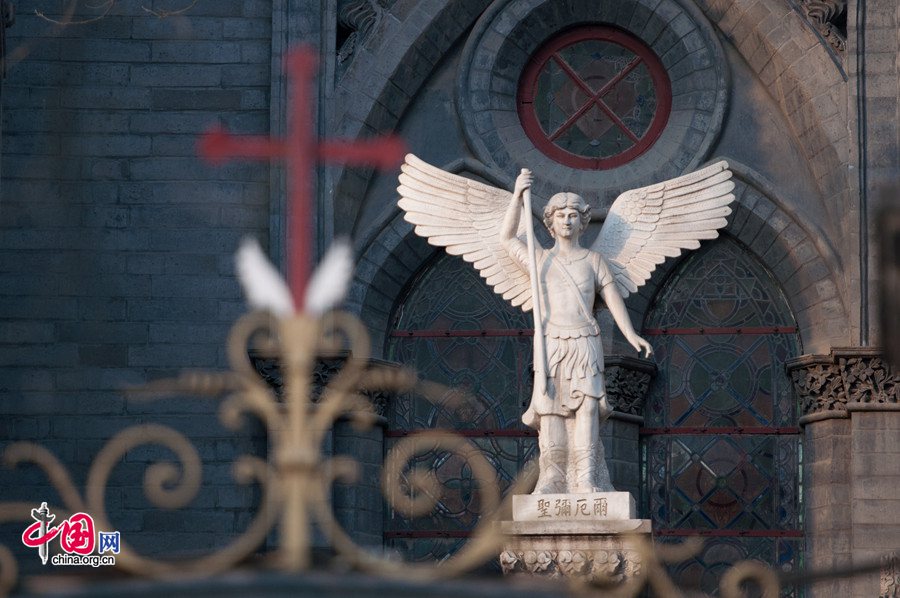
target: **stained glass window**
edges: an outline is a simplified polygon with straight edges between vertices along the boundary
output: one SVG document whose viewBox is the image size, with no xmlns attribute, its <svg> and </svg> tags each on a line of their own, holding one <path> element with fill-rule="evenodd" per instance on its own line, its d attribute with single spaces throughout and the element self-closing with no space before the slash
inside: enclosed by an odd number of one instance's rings
<svg viewBox="0 0 900 598">
<path fill-rule="evenodd" d="M 801 566 L 803 533 L 801 520 L 800 471 L 801 450 L 797 415 L 783 363 L 801 352 L 797 327 L 788 304 L 773 277 L 737 242 L 724 237 L 703 247 L 684 261 L 658 294 L 645 322 L 644 331 L 654 347 L 659 372 L 650 389 L 642 434 L 646 489 L 644 500 L 656 537 L 667 542 L 694 535 L 706 536 L 705 548 L 697 558 L 672 568 L 683 584 L 699 584 L 703 591 L 715 594 L 720 573 L 737 560 L 754 559 L 787 571 Z M 794 588 L 785 588 L 784 595 L 794 595 Z"/>
<path fill-rule="evenodd" d="M 386 451 L 419 429 L 448 429 L 467 437 L 495 469 L 500 490 L 504 492 L 526 461 L 534 456 L 537 442 L 533 432 L 520 422 L 524 402 L 531 394 L 531 317 L 493 293 L 470 265 L 458 258 L 441 254 L 417 277 L 396 313 L 387 347 L 387 358 L 414 367 L 422 378 L 466 391 L 462 401 L 457 393 L 447 393 L 446 400 L 435 401 L 412 395 L 397 397 L 389 409 Z M 388 509 L 385 522 L 385 544 L 403 553 L 409 560 L 432 561 L 441 559 L 456 551 L 481 516 L 478 485 L 465 458 L 438 449 L 421 453 L 408 463 L 408 469 L 423 468 L 434 473 L 444 493 L 433 512 L 412 520 Z"/>
<path fill-rule="evenodd" d="M 670 83 L 662 63 L 649 47 L 632 35 L 611 27 L 597 25 L 570 30 L 546 43 L 531 59 L 521 77 L 518 95 L 519 115 L 525 132 L 542 152 L 563 164 L 584 169 L 604 169 L 619 166 L 639 156 L 653 145 L 667 123 L 671 102 Z"/>
</svg>

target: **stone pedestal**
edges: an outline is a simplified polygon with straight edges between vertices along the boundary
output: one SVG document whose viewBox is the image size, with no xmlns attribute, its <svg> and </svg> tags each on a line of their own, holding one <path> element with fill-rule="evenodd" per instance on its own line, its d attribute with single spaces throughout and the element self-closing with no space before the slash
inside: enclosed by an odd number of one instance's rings
<svg viewBox="0 0 900 598">
<path fill-rule="evenodd" d="M 518 495 L 513 497 L 513 521 L 503 521 L 498 525 L 505 538 L 504 548 L 500 556 L 500 563 L 504 574 L 527 574 L 552 577 L 574 577 L 603 580 L 620 580 L 641 574 L 641 557 L 635 547 L 636 538 L 642 536 L 649 542 L 651 530 L 650 520 L 637 519 L 634 499 L 628 492 L 605 492 L 607 493 L 575 494 Z"/>
</svg>

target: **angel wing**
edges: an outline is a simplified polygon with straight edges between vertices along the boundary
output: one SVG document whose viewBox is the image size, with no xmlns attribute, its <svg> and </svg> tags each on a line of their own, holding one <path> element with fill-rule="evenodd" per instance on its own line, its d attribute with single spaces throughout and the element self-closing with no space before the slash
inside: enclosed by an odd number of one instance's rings
<svg viewBox="0 0 900 598">
<path fill-rule="evenodd" d="M 732 212 L 728 205 L 734 200 L 732 174 L 724 160 L 702 169 L 655 185 L 624 192 L 613 203 L 605 222 L 591 249 L 598 252 L 607 259 L 621 294 L 625 297 L 634 292 L 648 280 L 654 269 L 668 257 L 677 257 L 682 250 L 699 248 L 700 240 L 718 238 L 718 230 L 727 224 L 726 216 Z"/>
<path fill-rule="evenodd" d="M 397 204 L 405 211 L 404 219 L 414 225 L 417 234 L 427 239 L 428 243 L 445 249 L 449 254 L 460 256 L 475 267 L 497 294 L 527 312 L 533 307 L 529 276 L 510 257 L 500 241 L 499 231 L 510 197 L 510 192 L 444 171 L 425 162 L 412 154 L 407 154 L 399 179 L 398 191 L 401 197 Z M 524 231 L 524 217 L 519 222 L 519 234 Z"/>
</svg>

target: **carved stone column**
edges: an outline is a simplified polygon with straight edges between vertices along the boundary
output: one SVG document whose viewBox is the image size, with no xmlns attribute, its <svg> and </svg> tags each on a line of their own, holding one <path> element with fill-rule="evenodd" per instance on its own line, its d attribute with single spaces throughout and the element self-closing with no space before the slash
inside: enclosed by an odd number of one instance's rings
<svg viewBox="0 0 900 598">
<path fill-rule="evenodd" d="M 610 405 L 616 411 L 614 417 L 627 421 L 632 420 L 638 423 L 643 423 L 643 415 L 645 402 L 650 383 L 656 372 L 656 366 L 654 362 L 646 359 L 617 355 L 610 355 L 605 360 L 605 366 L 606 386 Z"/>
<path fill-rule="evenodd" d="M 613 484 L 617 489 L 630 492 L 637 497 L 641 487 L 640 470 L 640 459 L 639 430 L 644 421 L 643 417 L 646 398 L 650 383 L 656 372 L 655 363 L 649 360 L 626 356 L 612 355 L 605 359 L 606 386 L 610 405 L 614 410 L 601 433 L 605 444 L 606 456 Z"/>
<path fill-rule="evenodd" d="M 800 425 L 825 419 L 849 417 L 849 413 L 855 411 L 887 411 L 900 410 L 900 375 L 894 374 L 891 368 L 883 358 L 879 348 L 836 348 L 828 355 L 807 355 L 788 361 L 786 366 L 801 407 Z"/>
<path fill-rule="evenodd" d="M 900 377 L 892 371 L 877 348 L 834 348 L 829 355 L 806 355 L 787 362 L 787 367 L 801 410 L 800 424 L 804 426 L 803 457 L 807 568 L 816 570 L 870 563 L 896 547 L 896 538 L 900 536 L 900 490 L 897 486 L 900 468 Z M 859 595 L 879 595 L 878 577 L 872 576 L 848 580 L 837 580 L 816 584 L 809 593 L 814 596 Z"/>
<path fill-rule="evenodd" d="M 900 597 L 900 560 L 894 551 L 882 558 L 882 566 L 880 578 L 880 583 L 879 598 L 896 598 Z"/>
</svg>

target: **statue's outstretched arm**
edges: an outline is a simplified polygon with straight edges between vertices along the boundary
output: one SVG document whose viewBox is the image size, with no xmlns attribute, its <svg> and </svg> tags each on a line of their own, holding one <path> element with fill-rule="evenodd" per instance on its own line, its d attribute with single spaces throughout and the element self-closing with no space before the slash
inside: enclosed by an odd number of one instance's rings
<svg viewBox="0 0 900 598">
<path fill-rule="evenodd" d="M 649 357 L 652 353 L 652 347 L 646 340 L 638 335 L 634 329 L 626 308 L 623 299 L 619 293 L 616 284 L 608 284 L 603 287 L 602 294 L 603 299 L 613 318 L 619 328 L 622 332 L 629 344 L 637 350 L 639 354 L 644 353 L 644 357 Z"/>
</svg>

